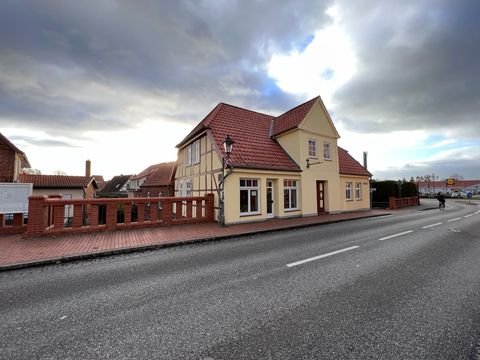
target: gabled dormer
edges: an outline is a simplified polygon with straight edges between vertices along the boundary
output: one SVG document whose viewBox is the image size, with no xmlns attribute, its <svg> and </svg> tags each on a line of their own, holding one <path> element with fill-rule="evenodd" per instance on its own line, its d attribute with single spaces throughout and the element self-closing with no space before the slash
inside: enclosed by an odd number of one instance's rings
<svg viewBox="0 0 480 360">
<path fill-rule="evenodd" d="M 300 165 L 302 169 L 306 168 L 308 164 L 324 164 L 324 167 L 328 167 L 330 171 L 338 171 L 338 156 L 337 141 L 340 137 L 320 97 L 319 96 L 298 106 L 275 118 L 272 125 L 272 137 L 283 147 L 296 163 Z"/>
</svg>

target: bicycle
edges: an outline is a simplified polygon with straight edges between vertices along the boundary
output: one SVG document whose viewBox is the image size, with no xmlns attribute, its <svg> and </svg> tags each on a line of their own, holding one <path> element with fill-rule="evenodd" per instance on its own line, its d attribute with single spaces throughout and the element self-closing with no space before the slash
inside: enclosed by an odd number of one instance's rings
<svg viewBox="0 0 480 360">
<path fill-rule="evenodd" d="M 444 211 L 445 209 L 445 202 L 439 202 L 439 209 L 440 211 Z"/>
</svg>

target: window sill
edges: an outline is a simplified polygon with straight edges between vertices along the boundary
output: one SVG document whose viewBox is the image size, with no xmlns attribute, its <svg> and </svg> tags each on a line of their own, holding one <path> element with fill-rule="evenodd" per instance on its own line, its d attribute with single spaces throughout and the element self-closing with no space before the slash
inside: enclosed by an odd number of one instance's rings
<svg viewBox="0 0 480 360">
<path fill-rule="evenodd" d="M 293 208 L 291 209 L 284 209 L 284 212 L 291 212 L 300 211 L 300 209 L 298 208 Z"/>
<path fill-rule="evenodd" d="M 240 217 L 256 216 L 257 216 L 262 214 L 259 212 L 251 212 L 249 213 L 240 213 Z"/>
</svg>

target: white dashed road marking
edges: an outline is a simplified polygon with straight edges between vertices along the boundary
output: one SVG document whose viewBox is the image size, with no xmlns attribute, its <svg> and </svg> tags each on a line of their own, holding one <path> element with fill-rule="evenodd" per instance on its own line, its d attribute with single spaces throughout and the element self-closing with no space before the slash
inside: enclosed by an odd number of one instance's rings
<svg viewBox="0 0 480 360">
<path fill-rule="evenodd" d="M 421 228 L 426 229 L 431 228 L 442 224 L 442 222 L 438 222 L 440 223 L 437 223 L 429 225 L 424 226 Z"/>
<path fill-rule="evenodd" d="M 414 232 L 412 231 L 414 230 L 410 230 L 406 231 L 399 233 L 391 235 L 377 239 L 380 241 L 383 241 L 389 239 L 401 236 L 407 234 Z"/>
<path fill-rule="evenodd" d="M 287 267 L 291 267 L 303 264 L 309 262 L 324 258 L 341 253 L 355 249 L 360 247 L 358 246 L 353 246 L 351 247 L 350 247 L 335 251 L 321 255 L 306 259 L 302 260 L 292 263 L 286 265 Z"/>
<path fill-rule="evenodd" d="M 465 215 L 464 218 L 468 218 L 474 215 L 475 214 L 467 214 L 469 215 Z"/>
<path fill-rule="evenodd" d="M 448 220 L 448 222 L 452 222 L 457 221 L 462 219 L 463 218 L 460 217 L 456 218 Z"/>
</svg>

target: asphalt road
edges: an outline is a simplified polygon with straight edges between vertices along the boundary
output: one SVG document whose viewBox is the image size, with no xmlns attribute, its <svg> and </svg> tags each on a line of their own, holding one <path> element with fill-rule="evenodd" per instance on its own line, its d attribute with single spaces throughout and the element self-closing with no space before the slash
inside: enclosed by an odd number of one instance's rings
<svg viewBox="0 0 480 360">
<path fill-rule="evenodd" d="M 320 226 L 218 242 L 212 242 L 93 260 L 0 273 L 0 359 L 346 359 L 480 359 L 480 206 L 449 200 L 445 211 L 429 210 Z"/>
</svg>

